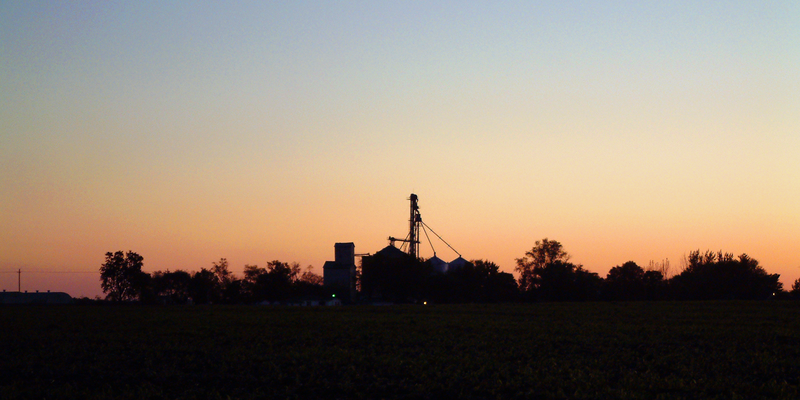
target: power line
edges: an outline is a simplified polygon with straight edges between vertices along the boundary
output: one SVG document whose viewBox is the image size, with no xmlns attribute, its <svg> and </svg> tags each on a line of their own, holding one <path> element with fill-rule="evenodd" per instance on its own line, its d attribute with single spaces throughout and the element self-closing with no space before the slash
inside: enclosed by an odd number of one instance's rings
<svg viewBox="0 0 800 400">
<path fill-rule="evenodd" d="M 100 271 L 46 271 L 24 270 L 20 270 L 24 273 L 45 274 L 100 274 Z M 17 274 L 21 272 L 17 270 L 11 271 L 0 271 L 1 273 Z"/>
</svg>

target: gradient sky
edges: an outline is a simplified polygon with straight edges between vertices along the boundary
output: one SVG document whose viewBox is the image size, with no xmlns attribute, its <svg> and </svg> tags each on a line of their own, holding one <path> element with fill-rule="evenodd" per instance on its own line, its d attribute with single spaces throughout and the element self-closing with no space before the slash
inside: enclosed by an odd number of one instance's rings
<svg viewBox="0 0 800 400">
<path fill-rule="evenodd" d="M 609 269 L 630 260 L 644 266 L 667 258 L 676 271 L 684 255 L 693 249 L 748 253 L 789 286 L 800 274 L 800 1 L 549 2 L 375 1 L 326 2 L 0 1 L 0 273 L 0 289 L 17 290 L 17 269 L 22 269 L 22 290 L 65 291 L 76 297 L 101 295 L 98 270 L 106 251 L 133 250 L 144 257 L 145 270 L 199 270 L 224 256 L 239 275 L 245 265 L 277 260 L 311 265 L 321 274 L 323 261 L 333 259 L 334 242 L 355 242 L 357 253 L 375 252 L 388 244 L 387 236 L 406 236 L 409 193 L 418 193 L 423 220 L 468 259 L 486 258 L 511 273 L 518 258 L 544 237 L 560 241 L 576 262 L 604 277 Z M 457 255 L 435 241 L 438 256 L 448 261 Z M 434 255 L 426 244 L 420 255 Z"/>
</svg>

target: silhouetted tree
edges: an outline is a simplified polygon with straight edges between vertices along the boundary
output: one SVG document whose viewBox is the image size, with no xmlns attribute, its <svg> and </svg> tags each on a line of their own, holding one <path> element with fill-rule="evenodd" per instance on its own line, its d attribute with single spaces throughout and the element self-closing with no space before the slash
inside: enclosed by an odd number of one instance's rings
<svg viewBox="0 0 800 400">
<path fill-rule="evenodd" d="M 646 297 L 645 276 L 645 270 L 632 261 L 628 261 L 620 266 L 616 266 L 609 271 L 605 280 L 605 296 L 610 300 L 621 300 L 625 301 L 634 300 L 642 300 Z"/>
<path fill-rule="evenodd" d="M 212 263 L 212 267 L 210 271 L 213 275 L 213 280 L 216 287 L 212 292 L 219 297 L 211 301 L 229 304 L 234 304 L 244 301 L 244 297 L 243 282 L 237 278 L 229 269 L 229 264 L 226 258 L 220 258 L 220 260 Z"/>
<path fill-rule="evenodd" d="M 574 270 L 575 278 L 575 292 L 570 300 L 579 301 L 590 301 L 599 300 L 600 298 L 602 287 L 604 283 L 602 278 L 596 273 L 584 269 L 582 265 L 577 265 Z"/>
<path fill-rule="evenodd" d="M 524 257 L 516 259 L 517 266 L 515 269 L 519 274 L 519 289 L 524 292 L 529 292 L 537 288 L 537 274 L 534 270 L 544 268 L 546 265 L 557 261 L 565 263 L 569 260 L 570 256 L 564 251 L 561 243 L 544 238 L 542 241 L 536 241 L 534 247 L 526 253 Z"/>
<path fill-rule="evenodd" d="M 293 294 L 298 297 L 323 298 L 329 298 L 333 294 L 323 286 L 323 277 L 312 272 L 313 267 L 308 266 L 307 270 L 293 283 Z"/>
<path fill-rule="evenodd" d="M 292 296 L 292 286 L 300 270 L 298 263 L 291 264 L 282 262 L 275 260 L 267 263 L 267 273 L 263 282 L 263 286 L 266 292 L 266 298 L 269 300 L 286 300 Z"/>
<path fill-rule="evenodd" d="M 543 266 L 534 268 L 533 275 L 534 287 L 531 291 L 534 299 L 548 301 L 582 301 L 598 299 L 602 280 L 597 274 L 586 270 L 582 267 L 563 261 L 557 260 L 548 263 Z"/>
<path fill-rule="evenodd" d="M 487 297 L 489 302 L 514 302 L 520 300 L 518 284 L 512 273 L 501 272 L 490 277 L 488 282 Z"/>
<path fill-rule="evenodd" d="M 478 259 L 469 262 L 459 268 L 447 271 L 444 275 L 440 274 L 433 274 L 428 277 L 430 293 L 427 297 L 436 302 L 454 302 L 458 303 L 471 302 L 498 302 L 513 301 L 517 299 L 518 291 L 516 281 L 511 274 L 500 272 L 498 266 L 491 261 Z"/>
<path fill-rule="evenodd" d="M 645 297 L 646 300 L 662 300 L 666 298 L 667 282 L 664 276 L 660 270 L 647 270 L 644 275 Z"/>
<path fill-rule="evenodd" d="M 706 251 L 704 254 L 697 250 L 690 253 L 686 259 L 686 268 L 678 275 L 672 278 L 670 283 L 674 296 L 680 299 L 694 299 L 698 300 L 715 299 L 763 299 L 770 298 L 782 290 L 778 274 L 769 274 L 759 265 L 757 260 L 750 258 L 747 254 L 743 254 L 736 258 L 730 253 Z"/>
<path fill-rule="evenodd" d="M 313 272 L 313 266 L 309 265 L 306 270 L 300 276 L 299 281 L 313 285 L 317 285 L 319 286 L 323 285 L 323 277 Z"/>
<path fill-rule="evenodd" d="M 101 276 L 101 287 L 106 295 L 107 299 L 113 301 L 130 301 L 141 297 L 148 283 L 149 274 L 142 271 L 143 263 L 143 257 L 136 253 L 131 251 L 124 253 L 121 250 L 114 253 L 108 252 L 105 254 L 106 260 L 101 266 L 100 270 Z"/>
<path fill-rule="evenodd" d="M 259 290 L 257 286 L 259 276 L 267 273 L 266 269 L 259 267 L 256 265 L 244 265 L 244 276 L 242 283 L 243 291 L 245 292 L 249 302 L 256 302 L 265 300 L 264 296 L 259 296 L 258 294 Z"/>
<path fill-rule="evenodd" d="M 474 267 L 481 286 L 481 296 L 480 301 L 489 302 L 503 302 L 516 301 L 518 298 L 518 285 L 512 274 L 500 271 L 498 266 L 493 262 L 486 260 L 479 259 L 470 261 Z"/>
<path fill-rule="evenodd" d="M 213 262 L 211 271 L 213 272 L 216 277 L 217 281 L 223 290 L 235 277 L 229 270 L 228 262 L 226 258 L 220 258 L 219 262 Z"/>
<path fill-rule="evenodd" d="M 795 280 L 789 293 L 792 298 L 796 299 L 800 299 L 800 278 L 796 279 L 798 280 Z"/>
<path fill-rule="evenodd" d="M 189 286 L 189 292 L 192 299 L 195 304 L 203 304 L 216 303 L 220 302 L 222 295 L 221 289 L 218 283 L 217 277 L 212 271 L 205 268 L 202 268 L 201 270 L 193 274 Z"/>
<path fill-rule="evenodd" d="M 271 301 L 284 301 L 294 297 L 327 297 L 322 284 L 322 277 L 313 273 L 313 267 L 309 265 L 304 273 L 298 263 L 287 263 L 275 260 L 268 263 L 266 268 L 261 268 L 256 265 L 245 265 L 244 272 L 244 278 L 241 282 L 243 298 L 250 302 Z"/>
<path fill-rule="evenodd" d="M 628 261 L 620 266 L 616 266 L 609 271 L 605 280 L 603 288 L 604 298 L 608 300 L 628 301 L 635 300 L 655 300 L 664 298 L 666 285 L 663 274 L 660 270 L 653 269 L 653 261 L 647 272 L 633 261 Z"/>
<path fill-rule="evenodd" d="M 190 296 L 190 290 L 191 276 L 188 272 L 181 270 L 177 270 L 172 273 L 168 270 L 164 272 L 160 271 L 154 272 L 151 279 L 151 285 L 156 296 L 165 296 L 169 298 L 169 302 L 176 304 L 186 304 Z"/>
<path fill-rule="evenodd" d="M 656 262 L 652 260 L 649 261 L 649 264 L 645 271 L 657 271 L 661 275 L 663 279 L 669 279 L 672 275 L 672 271 L 669 259 L 665 259 L 660 262 Z"/>
<path fill-rule="evenodd" d="M 254 301 L 284 301 L 295 295 L 297 291 L 295 285 L 299 278 L 299 275 L 301 270 L 299 264 L 295 263 L 291 264 L 275 260 L 267 263 L 267 268 L 260 268 L 256 266 L 250 265 L 245 266 L 245 277 L 242 283 L 243 289 L 250 293 L 250 298 Z"/>
<path fill-rule="evenodd" d="M 243 288 L 243 280 L 233 277 L 227 283 L 224 287 L 222 291 L 222 302 L 226 304 L 238 304 L 247 301 L 248 297 L 245 292 Z"/>
</svg>

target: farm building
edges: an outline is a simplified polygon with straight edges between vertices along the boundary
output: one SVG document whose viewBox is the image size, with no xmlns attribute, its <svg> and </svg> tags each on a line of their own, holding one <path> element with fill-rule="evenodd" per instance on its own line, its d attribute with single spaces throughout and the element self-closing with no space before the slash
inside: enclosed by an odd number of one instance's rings
<svg viewBox="0 0 800 400">
<path fill-rule="evenodd" d="M 334 295 L 343 301 L 348 302 L 355 299 L 355 275 L 356 271 L 355 260 L 355 245 L 351 242 L 345 243 L 335 243 L 335 261 L 326 261 L 323 267 L 323 286 L 331 290 Z"/>
<path fill-rule="evenodd" d="M 18 292 L 9 292 L 3 291 L 0 295 L 0 304 L 6 305 L 19 304 L 70 304 L 74 301 L 69 294 L 61 292 Z"/>
<path fill-rule="evenodd" d="M 420 277 L 428 274 L 422 271 L 425 265 L 407 253 L 390 244 L 373 255 L 362 257 L 361 270 L 361 294 L 365 300 L 372 301 L 406 302 L 418 297 Z"/>
<path fill-rule="evenodd" d="M 374 254 L 359 254 L 361 261 L 360 277 L 357 278 L 354 243 L 335 243 L 335 261 L 327 261 L 323 267 L 323 278 L 324 286 L 344 302 L 348 303 L 356 300 L 356 282 L 358 278 L 361 301 L 373 302 L 416 302 L 426 297 L 425 280 L 434 275 L 441 276 L 452 270 L 459 270 L 469 263 L 457 251 L 422 221 L 419 209 L 418 196 L 412 193 L 409 198 L 410 203 L 409 214 L 409 233 L 404 239 L 389 237 L 389 245 Z M 459 256 L 449 263 L 436 256 L 436 252 L 430 239 L 433 234 Z M 425 235 L 435 254 L 425 262 L 419 255 L 421 234 Z M 400 247 L 396 247 L 394 243 L 401 243 Z"/>
<path fill-rule="evenodd" d="M 426 289 L 424 283 L 431 275 L 442 275 L 451 270 L 461 269 L 469 263 L 451 246 L 439 235 L 423 222 L 420 212 L 418 195 L 412 193 L 409 198 L 410 203 L 409 214 L 409 231 L 405 238 L 388 237 L 390 245 L 372 255 L 362 257 L 360 289 L 363 299 L 369 301 L 410 302 L 418 301 L 424 297 Z M 458 258 L 448 263 L 437 256 L 430 238 L 435 236 L 454 252 L 458 254 Z M 426 261 L 421 260 L 419 251 L 423 236 L 425 237 L 435 254 Z M 395 247 L 395 243 L 401 243 L 400 247 Z"/>
</svg>

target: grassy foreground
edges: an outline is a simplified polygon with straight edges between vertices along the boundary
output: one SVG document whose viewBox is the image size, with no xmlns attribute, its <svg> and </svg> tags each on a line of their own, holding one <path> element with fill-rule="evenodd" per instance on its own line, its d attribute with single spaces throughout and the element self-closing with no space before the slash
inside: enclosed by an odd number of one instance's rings
<svg viewBox="0 0 800 400">
<path fill-rule="evenodd" d="M 19 398 L 365 398 L 573 398 L 668 399 L 721 398 L 800 398 L 800 302 L 726 302 L 682 303 L 660 302 L 652 303 L 575 303 L 500 305 L 406 306 L 309 308 L 238 306 L 178 307 L 100 306 L 0 307 L 0 355 L 0 398 Z"/>
</svg>

